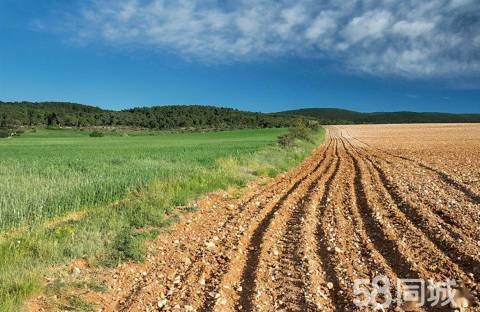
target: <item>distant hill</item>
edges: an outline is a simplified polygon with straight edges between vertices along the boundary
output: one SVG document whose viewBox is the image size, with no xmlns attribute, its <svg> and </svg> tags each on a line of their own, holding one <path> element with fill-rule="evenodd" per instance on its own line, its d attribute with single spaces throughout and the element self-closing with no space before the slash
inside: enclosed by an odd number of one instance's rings
<svg viewBox="0 0 480 312">
<path fill-rule="evenodd" d="M 178 129 L 182 128 L 209 129 L 229 129 L 286 127 L 291 126 L 298 117 L 281 114 L 267 114 L 241 111 L 234 109 L 209 106 L 191 105 L 186 106 L 180 105 L 137 108 L 118 111 L 106 110 L 96 107 L 73 103 L 57 102 L 43 102 L 39 103 L 29 102 L 0 102 L 0 128 L 14 128 L 22 126 L 79 127 L 95 127 L 99 126 L 112 127 L 123 127 L 157 129 Z"/>
<path fill-rule="evenodd" d="M 305 109 L 291 110 L 280 112 L 279 114 L 304 116 L 317 118 L 321 124 L 374 124 L 397 123 L 480 123 L 480 114 L 459 114 L 428 112 L 411 112 L 407 111 L 393 112 L 381 112 L 363 113 L 344 109 L 326 108 L 307 108 Z"/>
</svg>

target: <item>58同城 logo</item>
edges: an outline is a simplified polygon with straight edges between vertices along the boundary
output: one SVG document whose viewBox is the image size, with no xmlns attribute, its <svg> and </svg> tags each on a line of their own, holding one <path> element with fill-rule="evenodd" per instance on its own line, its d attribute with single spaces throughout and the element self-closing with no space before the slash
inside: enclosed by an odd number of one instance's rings
<svg viewBox="0 0 480 312">
<path fill-rule="evenodd" d="M 398 278 L 395 283 L 392 283 L 389 278 L 383 275 L 378 275 L 371 280 L 367 279 L 355 279 L 353 287 L 353 293 L 355 297 L 354 304 L 360 307 L 370 307 L 376 310 L 384 310 L 395 306 L 410 310 L 426 306 L 433 307 L 441 307 L 448 306 L 452 308 L 462 310 L 470 306 L 469 292 L 461 287 L 457 287 L 457 281 L 450 279 L 440 282 L 436 282 L 432 280 Z"/>
</svg>

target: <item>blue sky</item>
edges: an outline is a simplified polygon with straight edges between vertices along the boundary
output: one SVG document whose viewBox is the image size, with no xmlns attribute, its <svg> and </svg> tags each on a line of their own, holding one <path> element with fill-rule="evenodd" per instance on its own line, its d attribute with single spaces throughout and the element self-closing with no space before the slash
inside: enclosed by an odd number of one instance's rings
<svg viewBox="0 0 480 312">
<path fill-rule="evenodd" d="M 110 109 L 169 104 L 207 104 L 270 112 L 305 107 L 335 107 L 366 111 L 394 111 L 403 110 L 459 112 L 480 112 L 480 5 L 477 0 L 391 1 L 360 0 L 328 1 L 206 0 L 202 1 L 134 0 L 130 1 L 96 0 L 0 0 L 0 100 L 69 101 L 95 105 Z"/>
</svg>

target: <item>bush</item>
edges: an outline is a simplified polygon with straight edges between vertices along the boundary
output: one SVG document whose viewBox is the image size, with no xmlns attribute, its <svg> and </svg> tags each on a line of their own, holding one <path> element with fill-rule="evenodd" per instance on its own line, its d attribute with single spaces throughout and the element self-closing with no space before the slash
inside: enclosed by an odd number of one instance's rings
<svg viewBox="0 0 480 312">
<path fill-rule="evenodd" d="M 298 140 L 312 142 L 312 132 L 319 128 L 317 123 L 306 123 L 300 119 L 293 128 L 289 128 L 287 133 L 282 135 L 278 137 L 278 143 L 281 147 L 285 148 L 290 147 L 295 145 L 295 140 Z"/>
<path fill-rule="evenodd" d="M 102 132 L 96 131 L 92 131 L 94 132 L 91 132 L 89 136 L 92 137 L 103 137 L 104 135 L 104 133 Z"/>
<path fill-rule="evenodd" d="M 306 126 L 313 131 L 318 131 L 320 128 L 320 123 L 317 121 L 312 120 L 308 120 Z"/>
<path fill-rule="evenodd" d="M 278 137 L 278 142 L 281 147 L 285 148 L 293 146 L 294 142 L 294 138 L 288 133 L 287 133 Z"/>
<path fill-rule="evenodd" d="M 289 134 L 295 139 L 310 141 L 311 139 L 311 130 L 303 125 L 301 125 L 289 129 Z"/>
</svg>

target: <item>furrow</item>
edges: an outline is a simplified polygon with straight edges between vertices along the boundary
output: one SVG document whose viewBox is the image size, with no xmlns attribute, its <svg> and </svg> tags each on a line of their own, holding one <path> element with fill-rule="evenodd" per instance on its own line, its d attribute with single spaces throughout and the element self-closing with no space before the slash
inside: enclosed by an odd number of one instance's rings
<svg viewBox="0 0 480 312">
<path fill-rule="evenodd" d="M 347 153 L 352 160 L 354 165 L 355 176 L 354 180 L 355 186 L 355 194 L 360 216 L 366 232 L 374 247 L 382 256 L 394 272 L 397 277 L 401 279 L 409 278 L 412 279 L 425 277 L 417 269 L 415 263 L 399 248 L 397 238 L 398 233 L 393 232 L 391 227 L 384 224 L 381 220 L 378 210 L 373 205 L 372 201 L 373 192 L 369 186 L 372 181 L 369 176 L 369 173 L 359 159 L 347 148 Z"/>
<path fill-rule="evenodd" d="M 242 274 L 240 279 L 239 288 L 237 288 L 239 297 L 235 307 L 239 311 L 252 311 L 254 306 L 256 310 L 261 310 L 262 306 L 258 306 L 259 298 L 259 294 L 266 294 L 259 286 L 259 282 L 265 282 L 266 278 L 261 278 L 262 268 L 258 268 L 262 258 L 268 258 L 268 250 L 272 245 L 272 235 L 266 236 L 266 233 L 274 233 L 270 227 L 273 220 L 283 220 L 288 219 L 289 208 L 293 207 L 300 200 L 299 196 L 302 195 L 302 189 L 311 184 L 311 180 L 316 178 L 319 173 L 324 171 L 319 169 L 322 164 L 324 169 L 325 162 L 321 162 L 316 167 L 313 172 L 300 181 L 288 192 L 282 198 L 269 212 L 254 231 L 247 248 L 248 252 Z M 276 222 L 273 227 L 280 223 Z M 282 222 L 281 226 L 285 225 Z M 271 306 L 266 307 L 271 309 Z M 264 295 L 263 299 L 266 299 Z"/>
<path fill-rule="evenodd" d="M 226 260 L 211 270 L 212 273 L 203 279 L 203 283 L 197 284 L 199 289 L 197 295 L 204 293 L 201 305 L 194 305 L 193 307 L 199 310 L 207 311 L 216 310 L 224 311 L 233 309 L 233 303 L 238 298 L 237 291 L 238 285 L 245 259 L 246 249 L 255 230 L 260 223 L 273 208 L 281 204 L 308 175 L 318 169 L 325 156 L 326 151 L 330 148 L 331 141 L 328 145 L 324 145 L 303 162 L 303 163 L 294 169 L 297 174 L 293 179 L 292 175 L 288 176 L 280 177 L 284 182 L 281 188 L 273 189 L 266 187 L 273 194 L 272 197 L 266 198 L 260 203 L 258 201 L 255 209 L 256 213 L 252 215 L 247 215 L 243 213 L 239 213 L 239 222 L 231 227 L 236 230 L 231 234 L 226 233 L 231 238 L 226 242 L 222 241 L 221 244 L 227 243 L 222 248 L 225 252 Z M 210 261 L 206 260 L 200 265 L 211 267 Z M 277 194 L 283 189 L 285 190 L 283 196 Z M 214 250 L 210 254 L 215 254 L 219 252 Z M 316 166 L 311 165 L 316 162 Z"/>
<path fill-rule="evenodd" d="M 278 210 L 273 221 L 265 234 L 260 255 L 260 260 L 256 276 L 256 290 L 254 305 L 258 311 L 269 311 L 272 307 L 276 310 L 297 311 L 314 310 L 314 306 L 307 300 L 306 285 L 306 275 L 307 269 L 303 259 L 304 257 L 301 236 L 301 232 L 307 211 L 307 204 L 311 199 L 312 192 L 317 187 L 319 182 L 332 167 L 332 155 L 330 155 L 329 160 L 303 183 L 299 187 L 285 203 L 282 209 Z"/>
<path fill-rule="evenodd" d="M 338 149 L 335 150 L 336 157 L 335 168 L 333 174 L 328 179 L 325 184 L 325 190 L 320 200 L 317 217 L 318 222 L 315 234 L 318 244 L 317 252 L 323 266 L 325 274 L 325 279 L 330 287 L 328 287 L 330 296 L 331 297 L 336 310 L 353 309 L 353 302 L 348 301 L 348 299 L 339 292 L 343 287 L 339 277 L 339 273 L 336 269 L 336 260 L 334 255 L 334 251 L 329 245 L 330 239 L 328 229 L 330 225 L 326 219 L 326 213 L 332 190 L 333 181 L 337 176 L 340 166 L 341 161 L 338 155 Z"/>
<path fill-rule="evenodd" d="M 411 170 L 405 171 L 405 166 L 409 166 L 413 163 L 406 163 L 404 167 L 397 163 L 387 166 L 391 171 L 395 172 L 395 181 L 391 181 L 392 184 L 402 188 L 400 192 L 403 199 L 415 202 L 421 205 L 426 206 L 441 219 L 451 227 L 455 227 L 465 235 L 473 239 L 480 237 L 480 227 L 477 225 L 480 224 L 480 202 L 474 203 L 464 199 L 463 193 L 452 193 L 443 191 L 448 185 L 441 183 L 435 177 L 431 177 L 428 173 L 423 170 L 419 174 L 413 174 L 419 170 L 411 166 Z M 364 153 L 381 161 L 385 161 L 385 157 L 380 156 L 376 153 L 372 153 L 363 149 Z M 398 167 L 403 167 L 403 171 L 399 172 Z M 409 172 L 409 174 L 404 174 L 401 172 Z M 416 179 L 411 178 L 415 175 Z"/>
<path fill-rule="evenodd" d="M 352 262 L 352 266 L 356 266 L 363 264 L 365 268 L 363 272 L 356 273 L 363 275 L 354 276 L 354 279 L 365 278 L 371 281 L 378 276 L 385 276 L 390 280 L 392 284 L 396 284 L 399 278 L 389 263 L 382 254 L 375 243 L 376 241 L 371 239 L 368 232 L 363 218 L 361 212 L 363 201 L 359 201 L 357 194 L 356 174 L 354 162 L 347 150 L 347 146 L 342 138 L 342 143 L 341 156 L 346 167 L 346 174 L 342 175 L 345 181 L 344 189 L 350 199 L 344 206 L 344 214 L 346 214 L 347 223 L 351 228 L 345 235 L 347 243 L 355 246 L 358 254 L 352 254 L 349 252 L 347 259 Z M 351 286 L 349 295 L 353 298 L 350 300 L 362 300 L 366 298 L 355 296 L 352 292 L 353 287 Z M 376 309 L 376 306 L 370 306 L 370 308 Z M 371 286 L 366 287 L 371 291 Z M 392 288 L 393 295 L 396 295 L 393 289 Z"/>
<path fill-rule="evenodd" d="M 470 273 L 478 277 L 480 273 L 480 260 L 477 255 L 480 255 L 480 249 L 476 242 L 455 227 L 440 218 L 430 210 L 424 208 L 420 205 L 415 205 L 404 199 L 396 188 L 392 186 L 394 184 L 387 177 L 383 169 L 367 156 L 365 157 L 377 173 L 382 183 L 397 207 L 401 210 L 408 219 L 428 237 L 437 248 L 441 250 L 450 258 L 452 262 L 456 262 L 462 269 L 465 273 Z M 480 282 L 477 277 L 476 282 Z"/>
<path fill-rule="evenodd" d="M 274 194 L 272 190 L 276 190 L 281 187 L 279 183 L 267 189 L 272 193 L 267 197 L 258 201 L 258 197 L 253 198 L 248 205 L 243 205 L 239 210 L 238 214 L 232 216 L 232 220 L 219 230 L 217 237 L 221 237 L 217 243 L 226 252 L 207 252 L 201 257 L 202 261 L 195 264 L 194 269 L 195 273 L 190 275 L 182 284 L 190 286 L 195 285 L 187 294 L 184 290 L 179 292 L 184 298 L 203 297 L 203 302 L 198 310 L 201 311 L 211 311 L 216 303 L 222 300 L 218 297 L 219 291 L 219 285 L 223 276 L 227 270 L 232 259 L 232 254 L 236 252 L 236 248 L 243 231 L 237 229 L 243 229 L 244 225 L 254 218 L 264 209 L 268 202 L 274 198 Z M 320 157 L 322 160 L 325 156 L 326 148 L 325 151 Z M 203 292 L 198 291 L 203 288 Z"/>
<path fill-rule="evenodd" d="M 352 162 L 346 154 L 346 147 L 342 141 L 337 151 L 338 165 L 336 175 L 326 184 L 326 190 L 320 202 L 318 217 L 319 222 L 317 230 L 318 250 L 323 265 L 326 272 L 326 278 L 330 285 L 330 294 L 335 305 L 336 310 L 341 311 L 349 310 L 350 311 L 366 309 L 354 305 L 355 299 L 360 300 L 365 299 L 357 296 L 353 293 L 355 280 L 365 278 L 370 280 L 379 275 L 388 276 L 392 282 L 398 278 L 372 243 L 364 229 L 364 225 L 359 215 L 355 196 L 354 177 L 354 167 Z M 377 308 L 376 305 L 370 308 Z"/>
<path fill-rule="evenodd" d="M 131 306 L 137 304 L 144 304 L 135 299 L 143 294 L 155 292 L 158 287 L 158 280 L 162 281 L 163 295 L 159 294 L 159 298 L 165 298 L 169 305 L 182 304 L 188 301 L 190 305 L 201 310 L 210 310 L 214 303 L 218 301 L 217 288 L 223 268 L 227 267 L 229 263 L 243 233 L 242 229 L 278 199 L 277 193 L 279 189 L 283 189 L 290 185 L 287 193 L 292 191 L 301 180 L 305 179 L 305 171 L 318 169 L 319 164 L 314 169 L 310 169 L 311 161 L 325 158 L 325 154 L 331 143 L 320 148 L 287 175 L 282 175 L 239 206 L 234 208 L 225 220 L 207 220 L 205 227 L 209 233 L 203 237 L 198 238 L 197 244 L 191 246 L 191 252 L 186 254 L 188 258 L 184 261 L 173 261 L 169 267 L 176 266 L 176 274 L 171 276 L 163 276 L 162 272 L 163 266 L 154 266 L 148 273 L 147 278 L 139 279 L 127 298 L 122 301 L 119 310 L 129 310 L 137 308 L 141 311 L 141 307 Z M 205 245 L 211 241 L 219 247 L 211 250 Z M 150 306 L 155 307 L 157 302 L 151 302 Z"/>
<path fill-rule="evenodd" d="M 412 278 L 432 279 L 436 281 L 443 281 L 449 278 L 455 278 L 466 282 L 471 285 L 472 281 L 459 268 L 457 264 L 453 262 L 417 229 L 405 215 L 396 205 L 378 176 L 365 159 L 361 155 L 357 154 L 354 159 L 358 157 L 355 161 L 357 169 L 362 175 L 362 169 L 368 178 L 365 182 L 369 183 L 375 190 L 370 189 L 364 185 L 363 187 L 366 198 L 367 207 L 370 207 L 368 217 L 386 239 L 382 245 L 389 247 L 391 253 L 396 254 L 395 257 L 403 260 L 398 275 L 402 277 Z"/>
<path fill-rule="evenodd" d="M 480 203 L 480 195 L 476 193 L 463 183 L 459 181 L 447 173 L 441 170 L 428 165 L 420 161 L 416 160 L 400 155 L 395 154 L 372 146 L 357 138 L 351 137 L 355 140 L 366 146 L 371 149 L 374 149 L 379 152 L 395 158 L 404 160 L 413 164 L 421 167 L 432 172 L 438 176 L 445 184 L 450 186 L 456 189 L 464 194 L 469 200 L 475 204 Z"/>
</svg>

